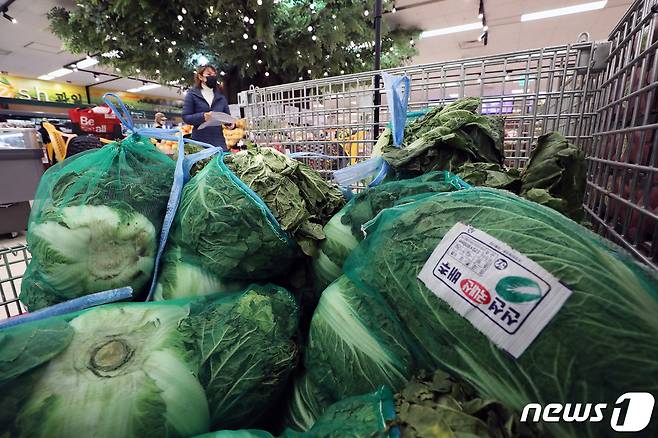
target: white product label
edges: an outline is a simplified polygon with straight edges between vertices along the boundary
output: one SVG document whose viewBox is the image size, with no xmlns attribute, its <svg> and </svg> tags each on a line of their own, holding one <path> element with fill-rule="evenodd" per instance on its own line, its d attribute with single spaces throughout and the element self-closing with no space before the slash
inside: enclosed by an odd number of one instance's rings
<svg viewBox="0 0 658 438">
<path fill-rule="evenodd" d="M 509 246 L 484 232 L 458 222 L 444 237 L 435 249 L 418 276 L 430 290 L 468 320 L 494 343 L 518 358 L 559 310 L 572 292 L 547 271 L 531 260 Z"/>
</svg>

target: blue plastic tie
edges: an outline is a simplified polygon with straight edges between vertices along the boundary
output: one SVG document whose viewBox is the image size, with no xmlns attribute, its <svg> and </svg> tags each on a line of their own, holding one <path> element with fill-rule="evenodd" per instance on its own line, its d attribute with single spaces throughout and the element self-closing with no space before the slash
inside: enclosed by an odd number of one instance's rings
<svg viewBox="0 0 658 438">
<path fill-rule="evenodd" d="M 119 301 L 131 299 L 133 295 L 133 290 L 130 286 L 92 294 L 70 300 L 50 306 L 46 308 L 8 319 L 0 323 L 0 329 L 4 329 L 10 327 L 51 317 L 79 311 L 92 307 Z"/>
<path fill-rule="evenodd" d="M 410 79 L 407 75 L 401 76 L 394 76 L 386 73 L 382 73 L 385 88 L 387 95 L 388 108 L 392 118 L 392 132 L 394 145 L 399 148 L 402 144 L 404 137 L 404 131 L 407 115 L 407 110 L 410 92 Z M 402 91 L 402 85 L 404 85 L 404 91 Z"/>
</svg>

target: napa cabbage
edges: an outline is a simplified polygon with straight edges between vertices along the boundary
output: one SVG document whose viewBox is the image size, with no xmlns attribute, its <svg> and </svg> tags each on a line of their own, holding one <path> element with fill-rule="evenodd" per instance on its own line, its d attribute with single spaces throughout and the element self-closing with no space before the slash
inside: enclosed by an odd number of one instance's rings
<svg viewBox="0 0 658 438">
<path fill-rule="evenodd" d="M 441 368 L 457 378 L 473 385 L 482 397 L 496 399 L 518 412 L 528 403 L 548 404 L 557 401 L 614 403 L 620 394 L 631 391 L 658 392 L 658 376 L 653 365 L 658 354 L 658 279 L 655 273 L 638 264 L 620 248 L 587 230 L 554 210 L 523 199 L 504 191 L 489 189 L 472 189 L 433 195 L 416 202 L 388 209 L 366 226 L 366 237 L 347 259 L 344 266 L 345 274 L 360 288 L 378 291 L 395 312 L 427 358 L 418 360 L 421 367 L 430 370 Z M 572 291 L 572 295 L 539 335 L 517 360 L 508 355 L 434 294 L 416 277 L 444 235 L 458 222 L 468 224 L 493 236 L 543 267 Z M 545 424 L 546 429 L 555 436 L 600 437 L 612 433 L 607 424 L 591 423 L 586 426 L 565 422 Z M 521 294 L 520 299 L 534 292 L 516 280 L 504 286 L 508 294 Z M 647 435 L 656 435 L 656 422 L 647 429 Z"/>
<path fill-rule="evenodd" d="M 28 235 L 28 242 L 34 262 L 30 263 L 22 283 L 20 299 L 31 311 L 90 293 L 131 285 L 135 290 L 142 290 L 150 280 L 156 252 L 156 229 L 146 217 L 134 211 L 124 210 L 103 205 L 64 206 L 41 221 L 31 224 Z"/>
<path fill-rule="evenodd" d="M 341 276 L 324 291 L 313 315 L 308 335 L 304 358 L 304 374 L 296 381 L 289 410 L 289 423 L 294 429 L 307 430 L 329 405 L 344 398 L 375 390 L 381 385 L 386 385 L 394 390 L 401 388 L 407 381 L 415 367 L 410 349 L 411 343 L 400 320 L 379 294 L 358 289 L 346 276 Z"/>
<path fill-rule="evenodd" d="M 269 406 L 279 400 L 296 361 L 297 348 L 294 341 L 297 332 L 298 310 L 293 298 L 286 290 L 274 286 L 251 286 L 243 292 L 161 302 L 111 304 L 67 315 L 24 324 L 3 330 L 0 334 L 0 428 L 2 437 L 136 437 L 156 436 L 185 437 L 207 432 L 212 429 L 257 425 L 266 414 Z"/>
<path fill-rule="evenodd" d="M 22 281 L 20 299 L 31 311 L 73 298 L 114 288 L 129 286 L 135 291 L 135 296 L 142 296 L 146 290 L 154 268 L 154 256 L 172 185 L 175 163 L 155 147 L 148 138 L 133 134 L 124 140 L 75 155 L 49 168 L 42 177 L 38 186 L 28 225 L 27 240 L 32 259 Z"/>
</svg>

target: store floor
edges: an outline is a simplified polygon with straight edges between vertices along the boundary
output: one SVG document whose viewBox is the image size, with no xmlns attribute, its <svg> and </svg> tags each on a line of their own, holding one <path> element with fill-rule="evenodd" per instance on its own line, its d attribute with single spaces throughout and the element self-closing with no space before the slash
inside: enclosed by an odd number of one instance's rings
<svg viewBox="0 0 658 438">
<path fill-rule="evenodd" d="M 0 249 L 9 248 L 26 244 L 26 235 L 24 231 L 14 238 L 10 235 L 0 235 Z"/>
</svg>

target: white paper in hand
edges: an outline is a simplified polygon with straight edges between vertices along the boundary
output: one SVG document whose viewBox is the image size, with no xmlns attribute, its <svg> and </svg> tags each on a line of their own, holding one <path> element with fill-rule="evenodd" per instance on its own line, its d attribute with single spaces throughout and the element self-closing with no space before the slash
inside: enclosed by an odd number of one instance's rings
<svg viewBox="0 0 658 438">
<path fill-rule="evenodd" d="M 205 122 L 200 125 L 197 129 L 204 129 L 208 127 L 215 126 L 219 126 L 223 124 L 234 124 L 239 120 L 234 117 L 228 114 L 221 112 L 211 112 L 211 120 Z"/>
</svg>

